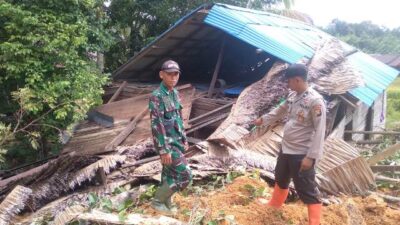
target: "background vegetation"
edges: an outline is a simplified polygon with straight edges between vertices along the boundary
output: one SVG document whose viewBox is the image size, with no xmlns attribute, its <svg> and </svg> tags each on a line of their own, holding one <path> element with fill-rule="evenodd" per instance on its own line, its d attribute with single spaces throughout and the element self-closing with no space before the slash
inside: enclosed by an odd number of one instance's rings
<svg viewBox="0 0 400 225">
<path fill-rule="evenodd" d="M 0 169 L 7 168 L 42 159 L 58 153 L 66 132 L 70 132 L 74 124 L 83 119 L 90 108 L 100 103 L 104 85 L 108 82 L 107 72 L 111 72 L 173 24 L 176 20 L 202 4 L 214 1 L 198 0 L 185 1 L 179 0 L 63 0 L 0 0 L 0 165 Z M 286 3 L 289 8 L 293 0 L 282 1 L 278 0 L 222 0 L 218 2 L 257 9 L 268 9 L 273 5 Z M 95 58 L 102 59 L 104 55 L 106 67 L 96 65 Z"/>
</svg>

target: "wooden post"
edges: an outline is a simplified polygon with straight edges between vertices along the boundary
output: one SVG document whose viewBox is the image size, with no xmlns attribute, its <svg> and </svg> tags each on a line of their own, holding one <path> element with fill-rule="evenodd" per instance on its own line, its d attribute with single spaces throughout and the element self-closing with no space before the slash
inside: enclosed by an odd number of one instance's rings
<svg viewBox="0 0 400 225">
<path fill-rule="evenodd" d="M 115 101 L 122 91 L 126 85 L 127 83 L 125 80 L 113 95 L 107 103 L 108 104 L 114 101 Z"/>
<path fill-rule="evenodd" d="M 105 151 L 111 151 L 125 140 L 136 127 L 137 123 L 145 116 L 148 111 L 148 110 L 147 106 L 146 109 L 141 112 L 127 125 L 123 131 L 119 134 L 105 147 Z"/>
<path fill-rule="evenodd" d="M 213 75 L 212 80 L 210 84 L 210 85 L 207 97 L 211 97 L 213 92 L 214 88 L 218 75 L 222 61 L 224 51 L 225 41 L 226 38 L 224 36 L 223 39 L 219 53 L 217 61 Z"/>
</svg>

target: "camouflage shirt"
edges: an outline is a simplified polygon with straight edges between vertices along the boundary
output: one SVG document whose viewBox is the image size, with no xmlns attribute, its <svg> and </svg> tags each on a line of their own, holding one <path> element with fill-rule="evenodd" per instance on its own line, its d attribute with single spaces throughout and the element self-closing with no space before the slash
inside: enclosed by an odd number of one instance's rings
<svg viewBox="0 0 400 225">
<path fill-rule="evenodd" d="M 186 137 L 184 130 L 182 115 L 182 106 L 179 99 L 178 92 L 176 89 L 169 91 L 162 81 L 159 87 L 153 91 L 149 101 L 149 105 L 151 121 L 151 128 L 153 136 L 154 145 L 159 154 L 171 153 L 172 149 L 178 149 L 183 152 L 184 150 L 184 144 L 186 141 Z"/>
</svg>

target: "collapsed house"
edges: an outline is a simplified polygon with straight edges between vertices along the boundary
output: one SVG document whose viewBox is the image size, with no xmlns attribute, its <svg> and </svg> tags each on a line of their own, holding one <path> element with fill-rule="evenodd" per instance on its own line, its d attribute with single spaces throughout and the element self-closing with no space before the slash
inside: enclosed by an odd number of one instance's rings
<svg viewBox="0 0 400 225">
<path fill-rule="evenodd" d="M 25 220 L 43 216 L 51 207 L 53 216 L 65 210 L 68 202 L 82 200 L 90 190 L 105 194 L 114 188 L 128 184 L 139 184 L 141 179 L 156 179 L 162 169 L 152 145 L 148 101 L 151 91 L 159 86 L 158 72 L 162 61 L 173 59 L 180 63 L 183 72 L 178 87 L 184 107 L 183 115 L 186 131 L 191 147 L 187 155 L 195 177 L 199 179 L 215 173 L 223 173 L 236 168 L 260 169 L 265 176 L 273 179 L 275 159 L 279 151 L 284 121 L 268 128 L 262 127 L 252 131 L 249 126 L 252 120 L 269 111 L 289 94 L 282 74 L 289 63 L 303 62 L 309 67 L 310 82 L 325 98 L 328 110 L 325 154 L 318 166 L 318 184 L 325 193 L 336 195 L 342 193 L 351 194 L 364 193 L 375 184 L 373 174 L 368 164 L 357 149 L 345 141 L 358 141 L 370 138 L 368 134 L 353 132 L 384 130 L 386 102 L 385 88 L 396 78 L 399 72 L 352 47 L 308 24 L 278 15 L 221 4 L 201 6 L 180 20 L 113 73 L 114 83 L 105 89 L 104 104 L 92 110 L 88 115 L 88 120 L 81 122 L 57 159 L 53 159 L 14 176 L 7 177 L 0 181 L 0 194 L 4 200 L 0 206 L 0 217 L 9 222 L 18 211 L 28 208 L 37 211 Z M 79 188 L 82 192 L 66 195 Z M 94 183 L 103 184 L 93 188 Z"/>
<path fill-rule="evenodd" d="M 373 57 L 386 64 L 398 70 L 400 70 L 400 55 L 398 54 L 372 54 Z"/>
</svg>

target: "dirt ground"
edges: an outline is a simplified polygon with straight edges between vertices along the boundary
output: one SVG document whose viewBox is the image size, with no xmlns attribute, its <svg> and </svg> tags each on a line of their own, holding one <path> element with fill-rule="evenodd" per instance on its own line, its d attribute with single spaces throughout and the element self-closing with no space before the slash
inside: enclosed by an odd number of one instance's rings
<svg viewBox="0 0 400 225">
<path fill-rule="evenodd" d="M 174 217 L 182 221 L 190 222 L 190 224 L 232 224 L 255 225 L 266 225 L 307 224 L 307 207 L 300 201 L 290 202 L 278 210 L 268 207 L 266 204 L 272 193 L 272 189 L 263 180 L 246 176 L 242 176 L 233 180 L 233 182 L 226 185 L 222 188 L 210 191 L 204 191 L 199 194 L 190 194 L 186 196 L 177 193 L 174 197 L 174 201 L 179 208 L 178 213 Z M 346 224 L 351 225 L 395 225 L 400 224 L 400 210 L 396 210 L 389 207 L 381 198 L 374 196 L 369 196 L 365 198 L 357 197 L 350 198 L 344 197 L 341 199 L 344 203 L 324 206 L 321 224 L 326 225 L 342 225 Z M 145 214 L 158 215 L 147 203 L 143 207 Z M 264 187 L 265 189 L 263 198 L 255 194 L 256 190 L 260 190 Z"/>
</svg>

